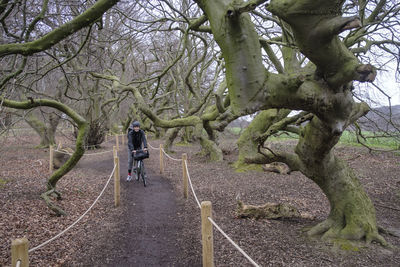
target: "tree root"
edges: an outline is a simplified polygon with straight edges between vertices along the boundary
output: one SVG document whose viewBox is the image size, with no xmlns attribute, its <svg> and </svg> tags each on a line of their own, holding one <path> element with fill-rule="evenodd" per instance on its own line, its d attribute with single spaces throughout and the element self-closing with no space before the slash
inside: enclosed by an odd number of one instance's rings
<svg viewBox="0 0 400 267">
<path fill-rule="evenodd" d="M 390 235 L 395 237 L 399 237 L 400 239 L 400 231 L 396 230 L 398 231 L 395 231 L 383 228 L 383 227 L 378 226 L 378 228 L 379 232 Z"/>
<path fill-rule="evenodd" d="M 49 190 L 42 194 L 41 195 L 41 196 L 44 200 L 49 208 L 54 212 L 56 216 L 60 216 L 64 215 L 65 216 L 67 215 L 61 208 L 54 204 L 52 200 L 50 198 L 52 194 L 56 195 L 57 200 L 60 200 L 61 198 L 61 194 L 53 188 L 54 189 Z"/>
<path fill-rule="evenodd" d="M 271 162 L 273 163 L 263 165 L 262 167 L 264 171 L 268 172 L 272 172 L 280 174 L 290 174 L 290 170 L 289 168 L 286 164 L 279 162 Z"/>
<path fill-rule="evenodd" d="M 344 227 L 339 224 L 335 221 L 329 218 L 328 219 L 318 224 L 310 229 L 307 233 L 308 236 L 314 236 L 321 235 L 321 239 L 326 241 L 337 240 L 362 240 L 364 237 L 367 244 L 374 242 L 378 243 L 387 248 L 388 244 L 382 236 L 378 232 L 371 229 L 368 231 L 359 226 L 353 225 L 347 225 Z"/>
<path fill-rule="evenodd" d="M 238 200 L 237 216 L 240 218 L 270 219 L 289 218 L 297 217 L 298 218 L 314 219 L 314 217 L 308 214 L 299 212 L 296 207 L 283 203 L 267 203 L 263 205 L 258 206 L 250 205 L 245 205 L 242 201 Z"/>
</svg>

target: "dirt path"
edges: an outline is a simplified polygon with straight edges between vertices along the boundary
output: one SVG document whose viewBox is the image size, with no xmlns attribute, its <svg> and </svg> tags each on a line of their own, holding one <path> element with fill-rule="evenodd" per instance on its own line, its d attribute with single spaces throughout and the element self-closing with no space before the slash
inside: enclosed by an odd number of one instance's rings
<svg viewBox="0 0 400 267">
<path fill-rule="evenodd" d="M 93 246 L 89 250 L 82 253 L 82 260 L 81 264 L 84 266 L 177 266 L 178 256 L 180 249 L 176 234 L 181 227 L 181 225 L 177 218 L 177 207 L 176 198 L 171 184 L 164 178 L 160 176 L 147 165 L 148 182 L 147 187 L 144 187 L 142 182 L 134 180 L 126 182 L 126 167 L 127 157 L 126 152 L 120 152 L 121 179 L 121 203 L 120 212 L 117 218 L 106 218 L 95 231 L 97 236 Z M 100 161 L 86 164 L 82 167 L 99 171 L 109 171 L 109 165 L 104 162 Z"/>
</svg>

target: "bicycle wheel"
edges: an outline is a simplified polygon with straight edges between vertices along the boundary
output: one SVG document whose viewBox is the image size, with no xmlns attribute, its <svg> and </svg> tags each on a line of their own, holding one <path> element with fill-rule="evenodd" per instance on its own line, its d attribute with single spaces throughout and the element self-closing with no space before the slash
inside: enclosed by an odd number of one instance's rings
<svg viewBox="0 0 400 267">
<path fill-rule="evenodd" d="M 143 182 L 145 188 L 147 184 L 146 178 L 144 166 L 143 162 L 142 161 L 141 168 L 141 175 Z"/>
<path fill-rule="evenodd" d="M 137 161 L 137 165 L 135 173 L 135 177 L 138 182 L 140 178 L 141 168 L 141 161 L 139 161 L 141 160 Z"/>
</svg>

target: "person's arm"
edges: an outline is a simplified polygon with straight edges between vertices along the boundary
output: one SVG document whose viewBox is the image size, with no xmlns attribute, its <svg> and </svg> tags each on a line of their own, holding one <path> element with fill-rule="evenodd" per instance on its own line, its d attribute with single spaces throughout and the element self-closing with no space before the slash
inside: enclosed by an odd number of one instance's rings
<svg viewBox="0 0 400 267">
<path fill-rule="evenodd" d="M 133 150 L 133 138 L 132 131 L 130 130 L 128 130 L 128 146 L 131 153 Z"/>
<path fill-rule="evenodd" d="M 147 148 L 147 142 L 145 134 L 143 130 L 141 132 L 142 135 L 143 145 L 144 148 Z"/>
</svg>

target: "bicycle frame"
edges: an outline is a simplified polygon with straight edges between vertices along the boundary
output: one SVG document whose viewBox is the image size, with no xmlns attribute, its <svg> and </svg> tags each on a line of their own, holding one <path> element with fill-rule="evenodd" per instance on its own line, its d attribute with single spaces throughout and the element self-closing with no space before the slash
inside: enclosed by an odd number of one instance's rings
<svg viewBox="0 0 400 267">
<path fill-rule="evenodd" d="M 147 184 L 145 172 L 145 168 L 143 160 L 137 160 L 136 169 L 136 179 L 138 182 L 141 176 L 144 186 L 146 187 Z"/>
</svg>

